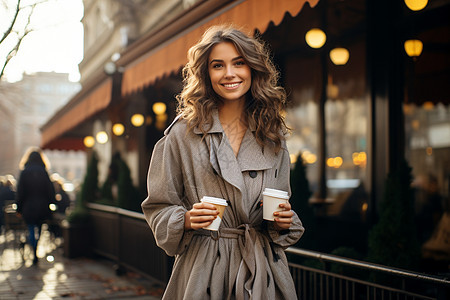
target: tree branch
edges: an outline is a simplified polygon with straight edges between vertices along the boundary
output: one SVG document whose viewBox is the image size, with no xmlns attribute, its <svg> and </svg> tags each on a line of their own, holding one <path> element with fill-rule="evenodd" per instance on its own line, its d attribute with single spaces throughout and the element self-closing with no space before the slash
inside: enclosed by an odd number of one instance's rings
<svg viewBox="0 0 450 300">
<path fill-rule="evenodd" d="M 20 9 L 20 4 L 21 0 L 18 0 L 16 7 L 16 10 L 12 21 L 9 27 L 3 35 L 1 39 L 0 40 L 0 44 L 7 38 L 12 31 L 15 24 L 17 20 L 17 17 L 19 13 Z"/>
</svg>

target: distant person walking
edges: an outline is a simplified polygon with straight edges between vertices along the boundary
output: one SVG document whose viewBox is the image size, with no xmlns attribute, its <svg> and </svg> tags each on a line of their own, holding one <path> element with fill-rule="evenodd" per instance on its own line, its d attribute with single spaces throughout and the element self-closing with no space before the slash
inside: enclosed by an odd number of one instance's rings
<svg viewBox="0 0 450 300">
<path fill-rule="evenodd" d="M 47 220 L 51 218 L 51 211 L 49 207 L 50 203 L 54 202 L 55 196 L 55 190 L 47 172 L 48 163 L 44 156 L 39 148 L 31 148 L 23 157 L 20 164 L 22 171 L 20 175 L 17 187 L 17 213 L 22 216 L 28 228 L 29 234 L 29 242 L 33 248 L 34 254 L 33 264 L 37 264 L 38 260 L 37 253 L 37 247 L 40 236 L 42 224 Z"/>
<path fill-rule="evenodd" d="M 15 182 L 14 177 L 11 175 L 7 175 L 5 176 L 0 181 L 0 211 L 0 233 L 3 234 L 3 226 L 5 225 L 4 214 L 4 210 L 9 201 L 14 201 L 15 199 L 15 186 L 14 188 Z"/>
</svg>

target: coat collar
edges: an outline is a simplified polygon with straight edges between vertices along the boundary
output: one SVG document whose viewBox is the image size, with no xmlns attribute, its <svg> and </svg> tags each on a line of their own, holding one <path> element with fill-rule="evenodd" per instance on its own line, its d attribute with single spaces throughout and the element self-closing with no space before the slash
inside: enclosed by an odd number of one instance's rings
<svg viewBox="0 0 450 300">
<path fill-rule="evenodd" d="M 211 125 L 209 124 L 204 124 L 204 126 L 203 126 L 207 134 L 212 133 L 223 133 L 223 128 L 221 124 L 219 119 L 218 110 L 216 109 L 215 108 L 212 112 L 212 118 L 213 122 L 211 128 L 207 128 Z M 194 133 L 197 134 L 203 134 L 203 132 L 197 127 L 196 126 L 193 130 Z"/>
<path fill-rule="evenodd" d="M 257 171 L 269 169 L 275 165 L 277 157 L 273 150 L 270 146 L 265 146 L 264 149 L 258 144 L 254 135 L 255 126 L 249 126 L 245 134 L 237 157 L 235 157 L 234 153 L 221 125 L 217 110 L 213 110 L 213 123 L 211 127 L 207 132 L 210 151 L 210 162 L 218 174 L 225 175 L 225 173 L 235 176 L 237 171 L 243 172 L 246 171 Z M 198 128 L 194 128 L 194 133 L 198 134 L 202 134 Z"/>
<path fill-rule="evenodd" d="M 212 118 L 213 122 L 212 127 L 208 129 L 209 124 L 205 124 L 204 126 L 206 134 L 207 133 L 223 133 L 223 128 L 220 122 L 219 116 L 218 109 L 214 109 L 212 112 Z M 256 126 L 253 122 L 248 125 L 248 129 L 252 132 L 256 132 Z M 196 134 L 203 134 L 203 132 L 197 127 L 195 127 L 192 131 Z"/>
<path fill-rule="evenodd" d="M 223 129 L 219 119 L 218 112 L 217 108 L 212 111 L 212 116 L 213 122 L 212 126 L 208 130 L 209 124 L 204 124 L 203 126 L 207 134 L 212 133 L 223 133 Z M 167 135 L 170 131 L 173 126 L 178 120 L 182 119 L 182 115 L 180 114 L 181 115 L 177 115 L 170 125 L 165 129 L 164 134 L 165 135 Z M 199 135 L 203 135 L 203 133 L 198 127 L 194 127 L 192 132 Z"/>
</svg>

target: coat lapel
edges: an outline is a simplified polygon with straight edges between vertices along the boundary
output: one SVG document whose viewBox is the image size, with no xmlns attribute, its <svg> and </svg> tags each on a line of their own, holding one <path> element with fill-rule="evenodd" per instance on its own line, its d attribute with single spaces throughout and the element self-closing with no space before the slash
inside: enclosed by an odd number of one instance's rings
<svg viewBox="0 0 450 300">
<path fill-rule="evenodd" d="M 244 190 L 244 181 L 242 175 L 240 166 L 238 164 L 237 160 L 224 132 L 218 116 L 218 110 L 213 110 L 213 124 L 209 130 L 207 131 L 208 135 L 206 139 L 209 149 L 210 162 L 215 172 L 227 182 L 239 189 L 242 193 Z M 195 128 L 194 133 L 200 132 L 201 131 Z"/>
<path fill-rule="evenodd" d="M 276 156 L 273 150 L 267 146 L 263 149 L 257 142 L 251 129 L 247 129 L 247 131 L 243 139 L 237 158 L 242 172 L 247 171 L 257 171 L 269 169 L 275 165 L 276 161 Z"/>
<path fill-rule="evenodd" d="M 213 125 L 206 131 L 207 135 L 205 141 L 209 149 L 209 157 L 210 163 L 215 172 L 225 181 L 239 190 L 242 198 L 234 204 L 240 213 L 242 220 L 248 219 L 247 210 L 245 206 L 247 194 L 245 187 L 244 177 L 242 172 L 249 171 L 262 171 L 272 168 L 275 164 L 277 158 L 273 150 L 268 147 L 263 150 L 254 137 L 254 128 L 248 128 L 244 137 L 237 157 L 235 156 L 230 144 L 224 132 L 218 116 L 218 110 L 213 110 Z M 194 133 L 199 134 L 203 134 L 198 128 L 194 128 Z"/>
<path fill-rule="evenodd" d="M 269 169 L 275 165 L 277 157 L 273 150 L 267 146 L 263 149 L 257 142 L 253 133 L 256 129 L 252 128 L 248 128 L 242 142 L 237 158 L 236 158 L 224 132 L 218 116 L 218 110 L 213 110 L 213 123 L 211 127 L 207 132 L 208 136 L 206 139 L 209 149 L 210 162 L 215 172 L 225 179 L 229 183 L 236 187 L 242 192 L 244 189 L 244 181 L 242 176 L 242 172 L 247 171 L 259 171 Z M 199 134 L 203 134 L 198 128 L 194 128 L 194 133 Z"/>
</svg>

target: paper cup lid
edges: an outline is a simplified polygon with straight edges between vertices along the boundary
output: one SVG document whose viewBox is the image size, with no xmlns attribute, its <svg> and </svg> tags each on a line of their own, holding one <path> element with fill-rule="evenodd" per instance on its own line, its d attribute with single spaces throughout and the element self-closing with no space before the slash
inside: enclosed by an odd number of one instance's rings
<svg viewBox="0 0 450 300">
<path fill-rule="evenodd" d="M 265 195 L 280 198 L 289 199 L 288 192 L 280 190 L 273 189 L 267 188 L 266 187 L 262 195 Z"/>
<path fill-rule="evenodd" d="M 201 202 L 205 202 L 218 205 L 227 206 L 228 206 L 228 204 L 226 200 L 219 198 L 207 196 L 204 196 L 201 200 Z"/>
</svg>

